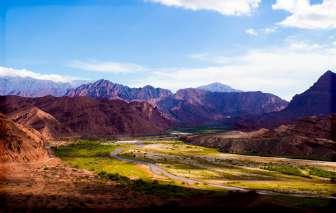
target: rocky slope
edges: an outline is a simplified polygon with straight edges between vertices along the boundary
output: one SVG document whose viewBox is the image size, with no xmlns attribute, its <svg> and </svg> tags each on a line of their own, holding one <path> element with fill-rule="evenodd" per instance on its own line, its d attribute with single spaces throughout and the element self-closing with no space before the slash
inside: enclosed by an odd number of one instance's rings
<svg viewBox="0 0 336 213">
<path fill-rule="evenodd" d="M 146 86 L 142 88 L 131 88 L 120 84 L 116 84 L 111 82 L 107 80 L 100 80 L 93 83 L 86 84 L 82 85 L 77 88 L 69 90 L 66 95 L 67 96 L 72 97 L 85 96 L 102 99 L 121 99 L 127 101 L 139 100 L 144 101 L 150 101 L 158 99 L 172 95 L 172 93 L 168 90 L 159 88 L 155 88 L 151 86 Z"/>
<path fill-rule="evenodd" d="M 169 121 L 162 117 L 160 112 L 149 103 L 141 102 L 133 102 L 129 103 L 119 100 L 94 99 L 89 97 L 56 97 L 48 96 L 40 98 L 28 98 L 13 96 L 0 96 L 0 112 L 5 114 L 18 113 L 19 110 L 36 107 L 51 115 L 64 127 L 71 130 L 75 135 L 93 137 L 106 137 L 120 135 L 145 135 L 158 134 L 166 130 L 170 125 Z"/>
<path fill-rule="evenodd" d="M 33 129 L 29 129 L 19 124 L 17 124 L 11 120 L 6 118 L 3 114 L 0 114 L 0 162 L 7 162 L 30 161 L 39 160 L 49 157 L 45 146 L 43 137 L 37 131 Z"/>
<path fill-rule="evenodd" d="M 256 115 L 281 110 L 287 106 L 287 102 L 274 95 L 260 92 L 222 93 L 224 92 L 210 92 L 198 89 L 185 89 L 177 91 L 175 95 L 164 98 L 157 102 L 157 107 L 169 118 L 182 125 L 192 126 L 218 124 L 233 116 L 239 116 L 252 114 Z"/>
<path fill-rule="evenodd" d="M 40 80 L 31 78 L 0 76 L 0 95 L 16 95 L 26 97 L 40 97 L 48 95 L 61 96 L 65 95 L 66 91 L 82 83 L 82 81 L 77 81 L 70 83 L 57 83 L 52 81 L 46 80 Z"/>
<path fill-rule="evenodd" d="M 320 117 L 314 116 L 301 119 L 292 124 L 286 125 L 282 125 L 274 129 L 261 129 L 257 131 L 247 132 L 231 132 L 211 135 L 189 136 L 185 137 L 184 140 L 191 143 L 203 146 L 218 148 L 220 150 L 224 152 L 244 154 L 270 155 L 295 157 L 316 159 L 336 161 L 336 114 Z"/>
</svg>

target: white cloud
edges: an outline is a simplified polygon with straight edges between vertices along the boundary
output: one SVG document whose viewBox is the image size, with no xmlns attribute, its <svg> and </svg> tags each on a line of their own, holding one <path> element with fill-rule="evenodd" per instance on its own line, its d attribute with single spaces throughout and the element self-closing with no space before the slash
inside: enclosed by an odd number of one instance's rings
<svg viewBox="0 0 336 213">
<path fill-rule="evenodd" d="M 275 27 L 270 27 L 258 29 L 250 28 L 246 29 L 245 32 L 247 34 L 253 36 L 268 35 L 273 33 L 277 31 L 278 28 L 274 26 Z"/>
<path fill-rule="evenodd" d="M 175 90 L 180 88 L 193 87 L 219 81 L 236 88 L 249 91 L 256 90 L 273 93 L 278 95 L 288 100 L 295 94 L 301 93 L 310 87 L 317 79 L 322 74 L 329 69 L 336 69 L 336 48 L 331 48 L 330 45 L 324 45 L 305 42 L 297 42 L 291 39 L 283 47 L 277 46 L 264 49 L 254 49 L 240 55 L 234 56 L 214 57 L 215 61 L 207 54 L 208 60 L 214 63 L 211 66 L 195 68 L 170 68 L 158 70 L 141 83 L 146 84 L 150 83 L 156 86 L 165 87 Z M 225 59 L 223 61 L 219 60 L 221 58 Z M 206 60 L 203 56 L 202 60 Z"/>
<path fill-rule="evenodd" d="M 182 8 L 196 11 L 201 10 L 208 10 L 217 12 L 223 15 L 234 15 L 238 16 L 243 15 L 250 15 L 253 11 L 259 7 L 261 0 L 145 0 L 146 2 L 150 2 L 159 3 L 166 6 L 178 7 Z"/>
<path fill-rule="evenodd" d="M 251 28 L 248 29 L 244 32 L 249 35 L 256 36 L 260 35 L 259 34 L 255 29 Z"/>
<path fill-rule="evenodd" d="M 143 71 L 144 67 L 141 66 L 136 64 L 130 63 L 110 62 L 86 61 L 85 61 L 76 60 L 69 63 L 69 67 L 70 67 L 82 70 L 106 73 L 129 73 L 139 71 Z"/>
<path fill-rule="evenodd" d="M 292 14 L 287 17 L 282 21 L 278 24 L 288 27 L 293 27 L 305 29 L 332 29 L 336 28 L 336 0 L 323 0 L 323 2 L 319 4 L 311 4 L 309 0 L 277 0 L 276 3 L 271 7 L 275 10 L 283 10 L 287 11 Z"/>
<path fill-rule="evenodd" d="M 0 66 L 0 76 L 3 77 L 7 76 L 10 77 L 24 77 L 22 78 L 28 77 L 40 80 L 48 80 L 61 83 L 67 83 L 71 82 L 76 79 L 71 77 L 63 76 L 55 74 L 43 74 L 32 71 L 25 69 L 17 69 L 6 67 Z"/>
</svg>

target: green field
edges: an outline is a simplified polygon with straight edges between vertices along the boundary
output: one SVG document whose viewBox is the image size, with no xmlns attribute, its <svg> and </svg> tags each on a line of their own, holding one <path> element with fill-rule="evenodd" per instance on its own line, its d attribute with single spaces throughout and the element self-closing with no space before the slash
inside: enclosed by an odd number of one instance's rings
<svg viewBox="0 0 336 213">
<path fill-rule="evenodd" d="M 315 196 L 334 196 L 336 192 L 335 176 L 336 178 L 336 163 L 327 163 L 316 161 L 267 157 L 250 156 L 220 153 L 216 150 L 187 144 L 177 140 L 155 140 L 147 138 L 142 140 L 132 141 L 79 141 L 71 145 L 55 148 L 54 153 L 71 166 L 96 172 L 100 177 L 122 182 L 152 191 L 163 191 L 178 192 L 177 187 L 181 186 L 189 188 L 218 191 L 237 190 L 261 190 L 271 193 L 288 193 Z M 146 185 L 149 181 L 152 185 Z"/>
</svg>

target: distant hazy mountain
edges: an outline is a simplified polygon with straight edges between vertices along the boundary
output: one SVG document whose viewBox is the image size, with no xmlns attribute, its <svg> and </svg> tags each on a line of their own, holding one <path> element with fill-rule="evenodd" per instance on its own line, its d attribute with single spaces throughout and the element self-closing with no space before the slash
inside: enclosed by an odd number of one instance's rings
<svg viewBox="0 0 336 213">
<path fill-rule="evenodd" d="M 27 77 L 23 78 L 24 77 L 16 77 L 0 76 L 0 95 L 15 95 L 27 97 L 40 97 L 48 95 L 57 96 L 61 96 L 65 95 L 66 91 L 83 83 L 83 81 L 76 81 L 69 83 L 57 83 L 53 81 L 47 80 L 43 80 L 35 79 Z"/>
<path fill-rule="evenodd" d="M 168 90 L 159 88 L 155 88 L 149 85 L 142 88 L 132 88 L 119 84 L 113 83 L 107 80 L 102 79 L 93 83 L 85 84 L 78 87 L 74 89 L 69 90 L 66 94 L 66 96 L 74 97 L 81 96 L 86 96 L 95 98 L 112 99 L 120 99 L 128 101 L 136 100 L 140 100 L 149 101 L 154 99 L 158 99 L 172 95 L 172 92 Z"/>
<path fill-rule="evenodd" d="M 227 85 L 217 82 L 213 83 L 207 85 L 201 86 L 196 89 L 199 89 L 204 90 L 212 92 L 243 92 L 240 90 L 238 90 L 231 87 Z"/>
</svg>

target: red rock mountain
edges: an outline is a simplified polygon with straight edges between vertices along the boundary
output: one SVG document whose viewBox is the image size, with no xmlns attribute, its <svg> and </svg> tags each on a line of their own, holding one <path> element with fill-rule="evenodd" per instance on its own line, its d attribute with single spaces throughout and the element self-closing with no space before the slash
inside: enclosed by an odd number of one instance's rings
<svg viewBox="0 0 336 213">
<path fill-rule="evenodd" d="M 288 125 L 283 125 L 271 130 L 265 129 L 261 129 L 257 131 L 249 132 L 231 132 L 219 134 L 192 136 L 184 137 L 184 140 L 190 143 L 209 147 L 218 148 L 220 151 L 225 152 L 243 154 L 248 154 L 280 156 L 284 156 L 306 158 L 336 161 L 336 114 L 320 117 L 315 116 L 303 118 L 292 124 Z"/>
<path fill-rule="evenodd" d="M 260 92 L 213 92 L 197 89 L 184 89 L 178 91 L 175 95 L 164 98 L 157 102 L 158 108 L 168 117 L 182 125 L 193 126 L 215 124 L 219 124 L 233 116 L 252 115 L 259 115 L 265 113 L 282 110 L 287 106 L 287 102 L 274 95 Z"/>
<path fill-rule="evenodd" d="M 238 128 L 247 129 L 254 129 L 263 127 L 268 128 L 273 128 L 281 124 L 288 123 L 292 122 L 298 119 L 308 116 L 312 116 L 316 115 L 319 116 L 328 115 L 336 112 L 336 74 L 330 71 L 328 71 L 322 75 L 315 84 L 303 93 L 295 96 L 289 104 L 285 109 L 278 112 L 269 113 L 262 116 L 250 116 L 243 118 L 242 117 L 234 121 L 233 121 Z"/>
<path fill-rule="evenodd" d="M 157 134 L 166 130 L 170 124 L 166 119 L 162 117 L 160 112 L 150 104 L 142 102 L 133 102 L 129 103 L 119 100 L 94 99 L 89 97 L 56 97 L 48 96 L 40 98 L 26 98 L 14 96 L 0 96 L 0 112 L 10 115 L 14 113 L 35 107 L 51 115 L 55 120 L 49 117 L 55 123 L 59 123 L 63 127 L 70 130 L 74 135 L 94 137 L 105 137 L 119 135 L 144 135 Z"/>
<path fill-rule="evenodd" d="M 3 162 L 31 161 L 44 159 L 48 157 L 48 153 L 45 147 L 44 140 L 41 134 L 37 131 L 33 129 L 29 129 L 19 124 L 17 124 L 11 120 L 6 118 L 4 115 L 0 114 L 0 163 Z"/>
</svg>

